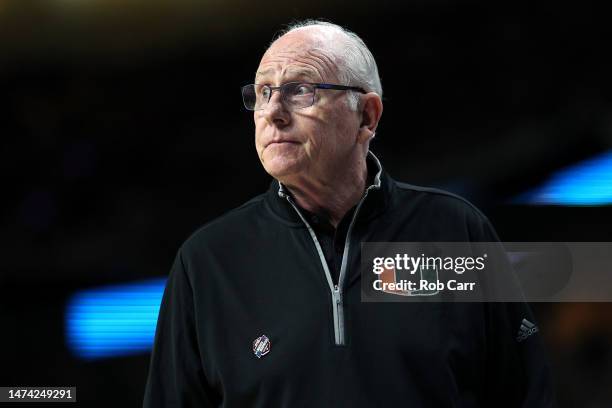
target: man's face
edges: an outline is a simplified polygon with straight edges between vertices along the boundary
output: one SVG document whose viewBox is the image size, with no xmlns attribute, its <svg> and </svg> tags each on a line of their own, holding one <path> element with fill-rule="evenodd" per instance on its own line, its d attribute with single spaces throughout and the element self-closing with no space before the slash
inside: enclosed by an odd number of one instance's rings
<svg viewBox="0 0 612 408">
<path fill-rule="evenodd" d="M 346 165 L 349 155 L 357 146 L 357 137 L 359 129 L 359 115 L 348 107 L 346 92 L 341 91 L 317 89 L 314 104 L 309 107 L 291 110 L 282 103 L 279 90 L 274 92 L 265 109 L 253 112 L 256 130 L 256 147 L 258 155 L 266 171 L 276 179 L 287 180 L 304 176 L 318 178 L 323 181 L 342 165 Z M 330 53 L 323 50 L 320 43 L 318 49 L 313 33 L 306 30 L 301 30 L 284 35 L 272 45 L 264 55 L 257 71 L 255 83 L 276 86 L 295 81 L 312 82 L 338 83 L 335 65 Z"/>
</svg>

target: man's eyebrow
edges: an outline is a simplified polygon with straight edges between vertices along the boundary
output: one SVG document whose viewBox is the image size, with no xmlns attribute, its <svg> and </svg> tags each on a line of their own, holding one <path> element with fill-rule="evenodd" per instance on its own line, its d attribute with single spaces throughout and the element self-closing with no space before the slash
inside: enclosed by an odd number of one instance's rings
<svg viewBox="0 0 612 408">
<path fill-rule="evenodd" d="M 296 77 L 300 77 L 319 78 L 315 71 L 310 70 L 306 69 L 288 69 L 285 74 Z M 269 68 L 262 71 L 258 71 L 256 74 L 256 79 L 267 75 L 276 71 L 272 68 Z"/>
<path fill-rule="evenodd" d="M 256 78 L 259 77 L 264 76 L 272 72 L 274 72 L 274 69 L 270 68 L 267 69 L 262 71 L 258 71 L 256 74 Z"/>
</svg>

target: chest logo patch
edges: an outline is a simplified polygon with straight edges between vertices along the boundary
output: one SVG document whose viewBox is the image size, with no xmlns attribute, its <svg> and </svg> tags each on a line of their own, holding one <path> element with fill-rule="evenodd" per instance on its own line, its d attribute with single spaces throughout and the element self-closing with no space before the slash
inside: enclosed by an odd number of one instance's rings
<svg viewBox="0 0 612 408">
<path fill-rule="evenodd" d="M 260 358 L 264 356 L 269 353 L 271 347 L 271 343 L 269 339 L 266 335 L 262 335 L 253 341 L 253 351 L 256 357 Z"/>
</svg>

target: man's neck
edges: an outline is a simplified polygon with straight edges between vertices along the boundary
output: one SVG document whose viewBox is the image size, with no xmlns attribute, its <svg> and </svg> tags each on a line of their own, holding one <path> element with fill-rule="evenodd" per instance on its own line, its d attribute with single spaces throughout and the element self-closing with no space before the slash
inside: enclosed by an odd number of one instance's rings
<svg viewBox="0 0 612 408">
<path fill-rule="evenodd" d="M 368 172 L 365 157 L 352 166 L 344 167 L 345 171 L 336 173 L 320 179 L 305 177 L 298 177 L 282 182 L 291 193 L 295 201 L 301 208 L 324 217 L 336 228 L 346 213 L 357 204 L 362 197 L 368 180 Z"/>
</svg>

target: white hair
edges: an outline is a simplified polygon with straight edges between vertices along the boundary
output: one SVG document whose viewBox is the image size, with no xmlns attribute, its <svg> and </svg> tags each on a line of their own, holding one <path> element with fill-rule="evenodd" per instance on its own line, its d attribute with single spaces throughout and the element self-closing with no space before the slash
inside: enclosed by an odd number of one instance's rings
<svg viewBox="0 0 612 408">
<path fill-rule="evenodd" d="M 325 46 L 324 51 L 331 53 L 330 57 L 333 57 L 337 65 L 336 73 L 342 85 L 360 87 L 369 92 L 376 92 L 382 99 L 382 87 L 376 62 L 371 52 L 360 37 L 356 34 L 336 24 L 319 20 L 305 20 L 291 24 L 277 35 L 273 41 L 291 32 L 308 28 L 315 28 L 318 34 L 322 36 Z M 354 111 L 358 110 L 359 94 L 354 92 L 347 92 L 349 107 Z"/>
</svg>

